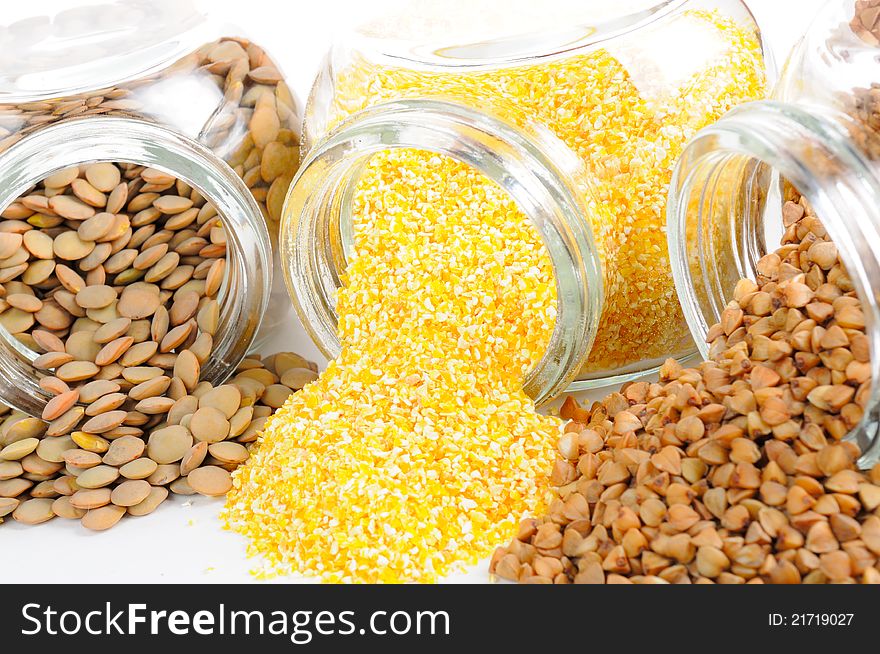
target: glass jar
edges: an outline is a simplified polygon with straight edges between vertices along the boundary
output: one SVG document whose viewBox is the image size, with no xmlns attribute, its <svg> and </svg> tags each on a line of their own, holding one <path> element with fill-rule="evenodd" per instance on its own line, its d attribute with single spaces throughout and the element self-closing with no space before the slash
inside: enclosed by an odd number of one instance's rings
<svg viewBox="0 0 880 654">
<path fill-rule="evenodd" d="M 876 24 L 880 6 L 878 0 L 836 0 L 827 2 L 790 55 L 770 100 L 741 105 L 698 134 L 686 148 L 674 172 L 668 207 L 670 253 L 675 281 L 687 322 L 704 357 L 710 353 L 705 338 L 710 326 L 717 322 L 740 277 L 755 278 L 757 260 L 776 247 L 783 232 L 782 204 L 793 188 L 811 204 L 835 244 L 849 277 L 838 282 L 852 286 L 862 302 L 871 354 L 871 378 L 880 376 L 880 220 L 880 132 L 880 25 Z M 878 460 L 878 385 L 859 391 L 866 395 L 863 418 L 847 437 L 856 441 L 863 453 L 862 465 L 867 466 Z"/>
<path fill-rule="evenodd" d="M 568 387 L 575 389 L 621 381 L 647 372 L 668 356 L 685 357 L 694 349 L 674 293 L 665 246 L 664 201 L 673 163 L 687 139 L 732 106 L 764 95 L 764 60 L 759 31 L 743 3 L 736 1 L 596 2 L 428 2 L 413 3 L 360 29 L 330 50 L 307 103 L 303 142 L 306 155 L 283 212 L 281 246 L 290 291 L 304 324 L 328 358 L 339 353 L 334 303 L 351 251 L 351 215 L 358 180 L 371 165 L 396 149 L 421 150 L 420 156 L 463 162 L 506 191 L 541 233 L 555 268 L 558 322 L 548 352 L 526 379 L 526 391 L 540 403 Z M 438 212 L 457 199 L 438 198 Z"/>
<path fill-rule="evenodd" d="M 168 0 L 141 2 L 135 0 L 63 10 L 51 16 L 27 17 L 7 24 L 0 33 L 0 45 L 5 53 L 0 64 L 0 202 L 4 216 L 34 221 L 40 214 L 14 201 L 38 182 L 66 167 L 103 161 L 131 163 L 160 169 L 186 182 L 214 205 L 227 230 L 228 263 L 222 303 L 221 326 L 210 363 L 202 369 L 203 378 L 217 384 L 229 375 L 260 334 L 278 326 L 290 310 L 280 274 L 273 287 L 273 253 L 283 199 L 299 161 L 299 108 L 275 65 L 261 48 L 215 23 L 189 3 Z M 50 396 L 37 385 L 38 373 L 29 365 L 38 354 L 0 327 L 0 368 L 2 401 L 37 416 Z M 28 9 L 10 8 L 3 18 L 13 21 Z"/>
<path fill-rule="evenodd" d="M 64 139 L 88 119 L 101 116 L 146 120 L 205 145 L 214 156 L 210 166 L 222 167 L 227 163 L 245 182 L 275 244 L 284 196 L 299 163 L 300 107 L 272 58 L 256 44 L 239 36 L 239 29 L 220 23 L 192 2 L 124 0 L 63 10 L 49 16 L 27 16 L 28 8 L 13 8 L 3 14 L 7 24 L 0 37 L 4 54 L 0 66 L 0 151 L 49 125 L 68 124 L 70 132 L 55 132 Z M 283 282 L 279 274 L 260 339 L 283 322 L 289 306 Z"/>
</svg>

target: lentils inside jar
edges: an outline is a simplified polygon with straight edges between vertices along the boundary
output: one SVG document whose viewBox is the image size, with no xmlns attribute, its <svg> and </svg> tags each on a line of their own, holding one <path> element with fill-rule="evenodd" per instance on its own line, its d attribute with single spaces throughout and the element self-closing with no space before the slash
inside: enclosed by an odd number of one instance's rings
<svg viewBox="0 0 880 654">
<path fill-rule="evenodd" d="M 58 517 L 80 520 L 89 530 L 112 528 L 125 514 L 140 516 L 152 512 L 170 493 L 220 496 L 232 487 L 230 472 L 249 458 L 249 447 L 269 415 L 316 375 L 317 365 L 289 352 L 262 359 L 254 354 L 244 359 L 230 382 L 216 387 L 199 379 L 218 335 L 227 252 L 225 231 L 215 208 L 197 191 L 167 172 L 135 165 L 104 162 L 66 169 L 50 176 L 6 209 L 0 222 L 0 325 L 15 339 L 37 354 L 32 365 L 41 372 L 40 387 L 51 396 L 39 419 L 2 407 L 0 430 L 0 515 L 33 525 Z"/>
</svg>

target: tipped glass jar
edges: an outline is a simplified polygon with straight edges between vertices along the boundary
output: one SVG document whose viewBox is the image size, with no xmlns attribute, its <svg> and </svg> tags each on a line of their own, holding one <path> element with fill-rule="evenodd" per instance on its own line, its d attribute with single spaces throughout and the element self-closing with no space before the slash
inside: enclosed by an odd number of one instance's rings
<svg viewBox="0 0 880 654">
<path fill-rule="evenodd" d="M 666 251 L 663 211 L 672 166 L 686 140 L 735 104 L 764 96 L 764 62 L 759 31 L 742 2 L 666 1 L 608 3 L 554 1 L 537 5 L 529 2 L 419 2 L 360 29 L 331 50 L 310 94 L 304 126 L 305 161 L 287 202 L 282 225 L 281 246 L 292 297 L 307 328 L 327 357 L 339 353 L 335 292 L 342 282 L 352 242 L 352 212 L 358 203 L 358 181 L 386 164 L 385 184 L 418 183 L 418 174 L 407 181 L 406 165 L 389 165 L 392 150 L 410 150 L 420 163 L 441 172 L 462 162 L 482 173 L 485 185 L 499 185 L 538 229 L 554 265 L 558 317 L 545 357 L 526 375 L 526 391 L 540 403 L 562 391 L 622 381 L 652 369 L 668 356 L 685 357 L 694 349 L 675 296 Z M 436 198 L 432 211 L 451 212 L 470 195 L 465 188 Z M 384 210 L 401 210 L 390 197 Z"/>
<path fill-rule="evenodd" d="M 280 324 L 290 309 L 280 274 L 272 287 L 273 253 L 283 199 L 299 161 L 299 109 L 277 66 L 259 46 L 214 23 L 190 3 L 128 1 L 63 10 L 50 16 L 26 16 L 28 7 L 7 11 L 0 42 L 5 54 L 0 69 L 0 202 L 5 223 L 20 222 L 14 229 L 48 229 L 65 218 L 48 206 L 30 206 L 14 201 L 41 181 L 60 170 L 97 162 L 130 163 L 157 169 L 180 179 L 214 206 L 226 229 L 229 262 L 223 294 L 222 335 L 203 374 L 215 384 L 225 379 L 252 345 Z M 3 373 L 2 401 L 36 415 L 49 396 L 36 384 L 38 376 L 30 365 L 38 353 L 30 342 L 3 327 L 0 315 L 0 369 Z M 109 195 L 81 181 L 81 197 L 72 198 L 95 211 L 104 211 Z M 156 211 L 123 209 L 133 229 L 148 226 L 158 218 Z M 52 275 L 44 284 L 58 284 Z M 129 193 L 150 191 L 140 186 Z M 5 272 L 0 260 L 0 280 Z"/>
<path fill-rule="evenodd" d="M 837 0 L 826 3 L 790 56 L 770 100 L 752 103 L 736 108 L 702 132 L 687 146 L 674 172 L 668 208 L 670 253 L 676 285 L 688 324 L 703 355 L 710 355 L 706 335 L 732 297 L 736 281 L 742 277 L 756 279 L 758 260 L 774 248 L 785 226 L 782 205 L 796 192 L 804 197 L 820 219 L 836 247 L 843 265 L 830 268 L 821 280 L 806 280 L 813 284 L 828 282 L 859 295 L 870 349 L 871 379 L 880 375 L 880 303 L 880 162 L 880 21 L 880 2 L 873 0 Z M 863 452 L 862 466 L 878 460 L 878 385 L 844 378 L 839 382 L 857 386 L 855 400 L 862 413 L 861 420 L 851 426 L 847 438 L 855 440 Z"/>
</svg>

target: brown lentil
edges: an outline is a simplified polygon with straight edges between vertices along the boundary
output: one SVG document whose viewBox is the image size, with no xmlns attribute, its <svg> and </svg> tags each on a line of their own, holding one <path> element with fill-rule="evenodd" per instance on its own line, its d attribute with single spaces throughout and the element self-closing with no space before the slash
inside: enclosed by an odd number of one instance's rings
<svg viewBox="0 0 880 654">
<path fill-rule="evenodd" d="M 46 522 L 55 517 L 52 507 L 53 500 L 44 498 L 36 498 L 22 501 L 12 513 L 12 517 L 17 521 L 25 524 L 34 525 Z"/>
<path fill-rule="evenodd" d="M 135 505 L 128 507 L 128 514 L 134 516 L 142 516 L 153 512 L 168 496 L 168 490 L 162 486 L 151 486 L 149 495 L 142 501 Z"/>
<path fill-rule="evenodd" d="M 69 504 L 74 508 L 84 510 L 89 510 L 101 507 L 110 503 L 111 493 L 111 489 L 105 487 L 96 489 L 85 489 L 79 490 L 69 497 Z"/>
<path fill-rule="evenodd" d="M 81 519 L 85 514 L 86 510 L 75 507 L 72 503 L 72 498 L 67 496 L 60 496 L 54 500 L 51 507 L 54 514 L 63 519 Z"/>
<path fill-rule="evenodd" d="M 139 458 L 125 464 L 120 467 L 120 474 L 127 479 L 146 479 L 156 472 L 158 464 L 150 458 Z"/>
<path fill-rule="evenodd" d="M 191 488 L 197 492 L 210 496 L 225 495 L 232 487 L 232 478 L 228 471 L 216 466 L 209 465 L 197 468 L 190 473 L 186 478 Z"/>
<path fill-rule="evenodd" d="M 102 531 L 108 529 L 117 524 L 126 512 L 126 508 L 124 507 L 109 504 L 96 509 L 89 510 L 81 519 L 81 524 L 87 528 L 96 531 Z"/>
<path fill-rule="evenodd" d="M 142 480 L 128 480 L 121 483 L 112 490 L 110 501 L 115 505 L 125 507 L 129 507 L 138 504 L 147 498 L 150 494 L 152 486 L 147 482 Z"/>
</svg>

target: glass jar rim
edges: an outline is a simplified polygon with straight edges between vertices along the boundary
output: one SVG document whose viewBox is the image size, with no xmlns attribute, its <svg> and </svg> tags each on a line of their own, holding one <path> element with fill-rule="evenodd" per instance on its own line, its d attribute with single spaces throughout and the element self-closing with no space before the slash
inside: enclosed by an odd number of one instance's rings
<svg viewBox="0 0 880 654">
<path fill-rule="evenodd" d="M 216 384 L 222 383 L 246 354 L 256 334 L 263 314 L 268 306 L 272 275 L 272 254 L 270 238 L 259 207 L 244 183 L 226 163 L 201 144 L 185 136 L 144 120 L 115 116 L 95 116 L 70 119 L 40 128 L 25 136 L 0 154 L 0 208 L 5 208 L 30 188 L 49 175 L 69 167 L 102 161 L 122 162 L 154 167 L 174 175 L 194 188 L 214 205 L 226 229 L 228 255 L 226 301 L 222 302 L 220 320 L 209 361 L 201 369 L 201 378 Z M 18 387 L 0 392 L 0 400 L 24 412 L 38 416 L 51 395 L 38 386 L 38 377 L 31 364 L 36 355 L 0 326 L 0 375 Z"/>
<path fill-rule="evenodd" d="M 585 208 L 572 184 L 569 173 L 562 166 L 581 165 L 563 143 L 547 131 L 532 134 L 497 117 L 452 101 L 432 99 L 411 99 L 379 104 L 350 116 L 309 150 L 289 189 L 282 213 L 279 244 L 287 287 L 301 321 L 318 347 L 329 359 L 338 355 L 341 347 L 336 330 L 335 291 L 341 284 L 337 268 L 345 259 L 351 243 L 350 218 L 343 215 L 363 165 L 373 154 L 394 149 L 416 149 L 447 156 L 472 167 L 503 188 L 538 229 L 553 263 L 557 288 L 557 320 L 546 354 L 525 380 L 524 390 L 539 403 L 549 400 L 567 387 L 586 360 L 598 327 L 603 301 L 602 266 Z"/>
</svg>

